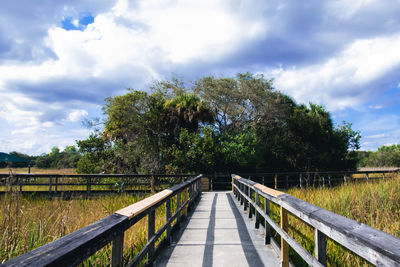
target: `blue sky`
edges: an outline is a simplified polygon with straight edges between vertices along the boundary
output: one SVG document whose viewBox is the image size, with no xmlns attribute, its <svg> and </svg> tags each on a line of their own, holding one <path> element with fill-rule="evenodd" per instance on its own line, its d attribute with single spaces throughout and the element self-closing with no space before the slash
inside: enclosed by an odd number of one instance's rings
<svg viewBox="0 0 400 267">
<path fill-rule="evenodd" d="M 87 137 L 90 131 L 81 125 L 82 119 L 100 116 L 104 98 L 125 93 L 127 88 L 146 90 L 154 80 L 169 79 L 174 73 L 189 82 L 206 75 L 232 76 L 239 72 L 251 72 L 273 78 L 276 89 L 287 93 L 300 103 L 312 102 L 323 105 L 330 111 L 335 122 L 348 121 L 362 134 L 361 149 L 374 150 L 379 146 L 400 143 L 400 20 L 400 2 L 396 0 L 379 1 L 369 0 L 302 1 L 288 0 L 212 0 L 196 1 L 148 0 L 138 1 L 116 0 L 85 0 L 56 1 L 2 0 L 0 7 L 0 152 L 18 151 L 31 154 L 48 153 L 53 145 L 63 148 Z"/>
</svg>

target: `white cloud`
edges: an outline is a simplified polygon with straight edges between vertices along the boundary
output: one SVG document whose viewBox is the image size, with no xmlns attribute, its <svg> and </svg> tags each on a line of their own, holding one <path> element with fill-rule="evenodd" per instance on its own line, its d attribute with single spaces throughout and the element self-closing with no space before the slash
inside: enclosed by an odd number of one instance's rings
<svg viewBox="0 0 400 267">
<path fill-rule="evenodd" d="M 388 82 L 394 82 L 395 77 L 386 77 L 386 75 L 390 75 L 393 70 L 400 69 L 400 35 L 396 34 L 391 36 L 377 38 L 366 40 L 356 40 L 343 51 L 336 56 L 328 59 L 324 62 L 308 66 L 298 68 L 294 67 L 287 69 L 277 69 L 266 72 L 275 77 L 275 83 L 277 87 L 295 97 L 296 100 L 303 102 L 312 101 L 325 104 L 331 110 L 343 109 L 348 107 L 352 108 L 356 108 L 362 104 L 367 100 L 372 99 L 382 88 L 380 84 L 373 84 L 383 78 Z"/>
<path fill-rule="evenodd" d="M 73 122 L 77 122 L 81 120 L 84 117 L 88 115 L 88 112 L 85 110 L 81 109 L 79 110 L 75 110 L 70 113 L 69 114 L 67 118 L 68 121 Z"/>
</svg>

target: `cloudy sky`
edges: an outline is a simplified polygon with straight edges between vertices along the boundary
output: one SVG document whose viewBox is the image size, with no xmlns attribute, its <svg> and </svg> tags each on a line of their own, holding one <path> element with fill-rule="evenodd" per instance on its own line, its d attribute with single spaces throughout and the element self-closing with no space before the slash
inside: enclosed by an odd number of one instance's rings
<svg viewBox="0 0 400 267">
<path fill-rule="evenodd" d="M 338 0 L 334 1 L 262 0 L 211 0 L 193 1 L 149 0 L 137 1 L 117 0 L 39 0 L 1 0 L 0 8 L 0 152 L 18 151 L 31 154 L 49 152 L 52 146 L 64 147 L 88 136 L 90 130 L 82 126 L 82 119 L 100 116 L 104 97 L 126 93 L 126 88 L 145 89 L 155 80 L 169 79 L 174 73 L 189 82 L 205 75 L 231 76 L 239 72 L 263 73 L 268 78 L 274 78 L 275 87 L 293 97 L 299 103 L 313 102 L 323 105 L 331 112 L 336 123 L 346 120 L 362 133 L 362 149 L 373 150 L 379 146 L 400 143 L 400 0 Z"/>
</svg>

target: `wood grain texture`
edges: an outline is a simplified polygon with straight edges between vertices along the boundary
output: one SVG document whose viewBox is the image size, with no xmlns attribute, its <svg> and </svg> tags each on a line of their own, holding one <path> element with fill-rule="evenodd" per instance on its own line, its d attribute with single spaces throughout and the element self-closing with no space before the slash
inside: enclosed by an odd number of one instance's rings
<svg viewBox="0 0 400 267">
<path fill-rule="evenodd" d="M 172 190 L 166 189 L 141 201 L 140 201 L 122 209 L 118 210 L 116 213 L 121 215 L 126 216 L 130 219 L 137 215 L 146 210 L 150 207 L 161 201 L 172 194 L 173 192 Z"/>
<path fill-rule="evenodd" d="M 254 184 L 254 187 L 260 190 L 264 193 L 265 193 L 274 197 L 278 197 L 285 194 L 285 193 L 268 187 L 260 184 L 256 184 L 255 186 Z"/>
</svg>

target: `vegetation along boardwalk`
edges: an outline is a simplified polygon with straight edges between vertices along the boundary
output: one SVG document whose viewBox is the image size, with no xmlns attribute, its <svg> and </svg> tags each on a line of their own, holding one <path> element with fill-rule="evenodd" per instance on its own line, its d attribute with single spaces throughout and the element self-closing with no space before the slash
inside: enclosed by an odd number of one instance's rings
<svg viewBox="0 0 400 267">
<path fill-rule="evenodd" d="M 386 233 L 313 205 L 288 194 L 236 175 L 231 176 L 231 191 L 201 192 L 203 175 L 199 175 L 149 197 L 132 205 L 122 209 L 107 217 L 62 238 L 4 263 L 4 266 L 74 266 L 80 264 L 108 244 L 111 244 L 111 266 L 136 266 L 141 265 L 172 266 L 289 266 L 291 261 L 300 259 L 304 265 L 315 266 L 326 266 L 329 252 L 326 245 L 333 242 L 352 252 L 360 258 L 376 266 L 400 266 L 400 239 Z M 124 255 L 124 237 L 129 234 L 127 230 L 143 219 L 147 225 L 147 240 L 142 244 L 138 244 L 142 249 L 131 258 Z M 313 232 L 312 247 L 296 240 L 291 233 L 291 227 L 298 224 L 306 224 Z M 160 208 L 166 212 L 160 213 Z"/>
</svg>

